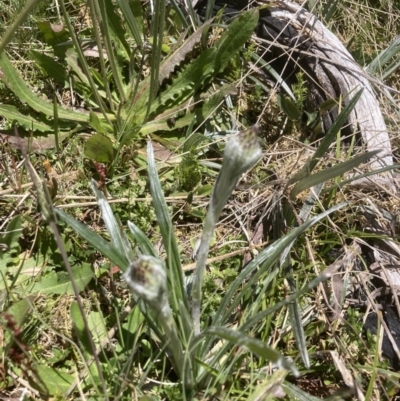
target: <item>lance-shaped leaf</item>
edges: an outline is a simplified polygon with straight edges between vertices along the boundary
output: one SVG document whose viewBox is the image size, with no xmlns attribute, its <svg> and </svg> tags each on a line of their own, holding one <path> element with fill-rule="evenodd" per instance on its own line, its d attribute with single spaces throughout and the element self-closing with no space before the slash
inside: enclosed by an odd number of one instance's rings
<svg viewBox="0 0 400 401">
<path fill-rule="evenodd" d="M 31 91 L 9 60 L 4 51 L 0 56 L 0 78 L 11 91 L 22 101 L 27 103 L 31 108 L 48 116 L 53 116 L 54 111 L 52 103 L 45 101 Z M 71 110 L 67 110 L 60 108 L 58 112 L 59 118 L 72 121 L 87 123 L 89 120 L 89 116 L 85 114 L 76 112 Z"/>
<path fill-rule="evenodd" d="M 322 171 L 316 173 L 304 179 L 296 184 L 292 190 L 290 194 L 291 199 L 293 199 L 301 192 L 312 187 L 325 182 L 333 178 L 344 174 L 354 168 L 365 162 L 370 158 L 382 151 L 379 149 L 356 156 L 349 160 Z"/>
</svg>

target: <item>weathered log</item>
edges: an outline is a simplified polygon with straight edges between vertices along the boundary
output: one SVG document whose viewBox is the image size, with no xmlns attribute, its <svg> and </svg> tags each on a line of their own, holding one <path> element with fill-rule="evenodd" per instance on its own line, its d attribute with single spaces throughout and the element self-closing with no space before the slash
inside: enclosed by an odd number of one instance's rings
<svg viewBox="0 0 400 401">
<path fill-rule="evenodd" d="M 226 6 L 226 13 L 234 13 L 246 8 L 262 4 L 271 6 L 260 10 L 260 19 L 256 32 L 257 38 L 267 44 L 268 51 L 264 57 L 266 61 L 273 60 L 286 66 L 281 72 L 284 79 L 289 77 L 296 70 L 303 69 L 310 84 L 314 104 L 318 107 L 324 100 L 342 98 L 345 106 L 354 94 L 363 88 L 363 93 L 350 116 L 346 132 L 359 133 L 361 137 L 363 148 L 368 151 L 382 150 L 370 163 L 371 170 L 393 165 L 392 149 L 389 136 L 380 107 L 370 82 L 371 78 L 355 61 L 340 40 L 313 15 L 300 6 L 287 0 L 275 1 L 266 0 L 256 3 L 249 2 L 245 0 L 233 0 L 226 2 L 220 2 L 215 2 L 215 10 Z M 396 186 L 391 173 L 387 172 L 358 182 L 358 184 L 374 181 L 396 192 Z M 329 128 L 339 113 L 337 108 L 323 117 L 325 129 Z M 200 1 L 197 6 L 200 10 L 205 5 L 205 1 Z"/>
<path fill-rule="evenodd" d="M 382 149 L 375 160 L 371 162 L 371 168 L 376 169 L 393 164 L 392 151 L 389 136 L 380 107 L 365 71 L 356 63 L 351 55 L 337 37 L 318 20 L 315 16 L 296 4 L 284 0 L 269 9 L 272 17 L 284 22 L 296 30 L 298 34 L 309 39 L 307 54 L 303 54 L 302 64 L 308 64 L 308 70 L 316 72 L 311 78 L 326 92 L 326 96 L 336 98 L 341 95 L 344 99 L 362 88 L 365 90 L 350 116 L 349 122 L 354 128 L 359 130 L 367 151 Z"/>
</svg>

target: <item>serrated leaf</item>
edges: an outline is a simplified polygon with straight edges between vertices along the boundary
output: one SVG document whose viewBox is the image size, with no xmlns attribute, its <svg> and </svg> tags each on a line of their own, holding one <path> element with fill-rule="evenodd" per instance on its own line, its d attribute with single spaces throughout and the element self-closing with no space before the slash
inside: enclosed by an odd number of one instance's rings
<svg viewBox="0 0 400 401">
<path fill-rule="evenodd" d="M 17 122 L 19 126 L 21 126 L 27 130 L 37 131 L 44 132 L 52 132 L 52 127 L 28 115 L 20 113 L 16 107 L 12 105 L 0 104 L 0 115 L 5 118 L 10 122 Z"/>
<path fill-rule="evenodd" d="M 110 163 L 114 158 L 114 151 L 111 140 L 106 136 L 100 133 L 92 136 L 86 141 L 84 150 L 85 156 L 92 160 L 103 163 Z"/>
<path fill-rule="evenodd" d="M 62 295 L 66 294 L 73 295 L 74 291 L 68 274 L 64 272 L 58 273 L 51 271 L 32 287 L 31 292 L 32 293 L 51 294 Z M 94 274 L 90 265 L 88 264 L 84 264 L 72 268 L 74 278 L 78 291 L 83 291 L 86 286 L 91 280 Z"/>
<path fill-rule="evenodd" d="M 240 51 L 243 45 L 249 40 L 257 25 L 259 18 L 259 12 L 257 8 L 254 8 L 250 10 L 242 13 L 229 25 L 227 30 L 223 35 L 217 46 L 219 47 L 216 54 L 215 65 L 216 73 L 222 72 L 226 67 L 234 55 Z"/>
<path fill-rule="evenodd" d="M 5 84 L 22 102 L 26 102 L 30 107 L 36 111 L 52 117 L 54 112 L 52 103 L 44 100 L 32 92 L 25 82 L 19 75 L 17 71 L 11 63 L 5 53 L 1 53 L 0 56 L 0 78 Z M 89 116 L 82 113 L 78 113 L 74 111 L 59 108 L 59 118 L 76 122 L 87 123 L 89 119 Z"/>
<path fill-rule="evenodd" d="M 160 67 L 159 76 L 159 82 L 161 85 L 162 81 L 170 76 L 170 75 L 179 64 L 184 61 L 186 56 L 200 40 L 203 32 L 206 27 L 209 27 L 209 24 L 203 24 L 177 49 L 164 60 Z"/>
<path fill-rule="evenodd" d="M 172 84 L 167 87 L 152 104 L 151 111 L 150 113 L 154 113 L 162 104 L 168 107 L 173 107 L 178 104 L 183 102 L 195 93 L 212 75 L 214 71 L 214 65 L 216 53 L 216 49 L 207 49 L 196 59 L 185 68 L 182 72 L 178 74 L 177 78 L 173 80 Z"/>
</svg>

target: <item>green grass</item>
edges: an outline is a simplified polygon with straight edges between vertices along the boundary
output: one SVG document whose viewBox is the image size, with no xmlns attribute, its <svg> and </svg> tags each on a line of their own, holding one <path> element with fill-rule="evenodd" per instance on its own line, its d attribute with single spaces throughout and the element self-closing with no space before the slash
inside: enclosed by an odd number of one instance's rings
<svg viewBox="0 0 400 401">
<path fill-rule="evenodd" d="M 379 341 L 386 329 L 374 336 L 362 329 L 368 303 L 361 305 L 373 289 L 370 254 L 382 247 L 383 239 L 397 241 L 397 217 L 378 216 L 386 231 L 372 232 L 366 219 L 367 207 L 396 216 L 398 199 L 376 190 L 339 185 L 354 168 L 361 167 L 372 154 L 351 155 L 355 143 L 341 143 L 340 129 L 361 93 L 355 94 L 324 138 L 319 138 L 317 110 L 307 109 L 307 84 L 300 73 L 290 88 L 294 97 L 277 94 L 263 64 L 258 72 L 251 69 L 258 46 L 250 38 L 257 20 L 256 11 L 244 12 L 227 26 L 223 20 L 205 30 L 195 18 L 190 25 L 178 9 L 157 1 L 151 13 L 149 3 L 117 1 L 60 3 L 51 9 L 40 2 L 23 17 L 23 4 L 2 4 L 0 39 L 5 47 L 0 64 L 7 73 L 0 83 L 0 280 L 1 358 L 0 393 L 4 398 L 27 388 L 26 399 L 159 400 L 357 399 L 357 390 L 366 400 L 395 399 L 399 377 L 386 358 L 380 356 Z M 314 13 L 345 43 L 358 62 L 379 78 L 398 57 L 394 50 L 387 63 L 372 71 L 373 61 L 394 39 L 399 5 L 389 1 L 385 7 L 371 2 L 337 2 L 331 14 L 326 3 L 316 1 Z M 381 95 L 380 102 L 395 148 L 399 118 L 388 97 Z M 400 90 L 396 68 L 384 82 Z M 309 212 L 306 207 L 311 186 L 317 195 Z M 258 123 L 258 138 L 249 152 L 248 143 Z M 7 136 L 16 124 L 22 139 Z M 12 24 L 19 17 L 25 20 L 15 31 Z M 25 145 L 23 152 L 15 148 L 22 140 Z"/>
</svg>

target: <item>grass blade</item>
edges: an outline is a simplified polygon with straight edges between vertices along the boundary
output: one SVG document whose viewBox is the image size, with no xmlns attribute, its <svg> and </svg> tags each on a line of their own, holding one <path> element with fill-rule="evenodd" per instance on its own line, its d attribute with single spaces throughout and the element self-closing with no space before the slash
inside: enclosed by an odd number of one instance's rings
<svg viewBox="0 0 400 401">
<path fill-rule="evenodd" d="M 153 147 L 149 140 L 147 147 L 150 189 L 157 219 L 166 249 L 170 248 L 167 257 L 167 265 L 170 276 L 171 274 L 170 280 L 175 286 L 173 294 L 174 302 L 172 306 L 175 312 L 179 310 L 179 304 L 178 300 L 182 300 L 188 309 L 188 303 L 185 289 L 179 251 L 173 231 L 172 224 L 159 179 L 155 162 Z"/>
<path fill-rule="evenodd" d="M 122 231 L 118 222 L 114 216 L 114 214 L 102 191 L 99 190 L 95 181 L 92 178 L 91 183 L 92 190 L 95 194 L 97 202 L 101 211 L 102 217 L 107 229 L 111 239 L 111 243 L 116 250 L 118 252 L 126 257 L 129 262 L 133 262 L 134 258 L 133 252 L 127 239 Z"/>
<path fill-rule="evenodd" d="M 247 276 L 252 275 L 251 279 L 246 282 L 241 291 L 251 290 L 252 286 L 260 276 L 270 269 L 276 262 L 287 247 L 292 245 L 297 238 L 312 226 L 323 219 L 330 214 L 345 207 L 347 203 L 341 203 L 310 219 L 259 253 L 247 266 L 230 285 L 226 292 L 222 301 L 214 317 L 213 324 L 218 326 L 225 323 L 233 311 L 238 305 L 241 299 L 241 293 L 235 295 L 240 287 L 245 281 Z M 257 270 L 260 265 L 261 267 Z"/>
<path fill-rule="evenodd" d="M 350 101 L 349 103 L 338 116 L 331 127 L 325 135 L 316 151 L 315 152 L 310 162 L 309 169 L 310 173 L 315 167 L 319 161 L 327 151 L 329 147 L 333 142 L 346 121 L 361 96 L 363 92 L 363 88 L 355 94 L 355 95 Z"/>
<path fill-rule="evenodd" d="M 0 44 L 0 56 L 4 51 L 6 46 L 11 40 L 13 35 L 17 30 L 21 26 L 32 10 L 41 0 L 30 0 L 25 6 L 18 14 L 14 21 L 11 25 L 2 36 Z"/>
<path fill-rule="evenodd" d="M 132 2 L 125 0 L 117 0 L 118 5 L 130 31 L 130 32 L 136 43 L 139 49 L 142 49 L 143 45 L 142 34 L 139 27 L 135 17 L 132 11 L 131 6 L 136 10 L 141 10 L 141 5 L 139 0 L 135 0 Z M 143 14 L 138 18 L 143 20 Z"/>
<path fill-rule="evenodd" d="M 322 171 L 316 173 L 304 179 L 296 184 L 290 193 L 290 197 L 293 201 L 297 195 L 301 192 L 314 186 L 318 185 L 338 176 L 342 175 L 354 168 L 365 162 L 372 157 L 382 151 L 380 149 L 356 156 L 349 160 Z"/>
<path fill-rule="evenodd" d="M 73 229 L 83 238 L 112 262 L 118 266 L 123 272 L 129 267 L 129 262 L 124 255 L 117 251 L 114 246 L 96 233 L 83 224 L 73 218 L 66 213 L 59 209 L 55 209 L 55 214 L 59 217 L 64 221 Z"/>
<path fill-rule="evenodd" d="M 157 254 L 152 244 L 149 239 L 143 231 L 136 225 L 132 222 L 128 221 L 128 226 L 135 240 L 143 253 L 144 254 L 149 255 L 157 258 Z"/>
<path fill-rule="evenodd" d="M 378 73 L 382 75 L 384 65 L 390 60 L 398 53 L 400 52 L 400 36 L 397 36 L 391 44 L 384 50 L 367 66 L 366 71 L 370 74 L 374 74 Z"/>
<path fill-rule="evenodd" d="M 87 60 L 83 53 L 82 46 L 81 48 L 80 42 L 71 23 L 69 15 L 66 9 L 64 0 L 60 0 L 60 6 L 62 13 L 73 43 L 75 51 L 77 52 L 79 61 L 83 70 L 85 74 L 85 77 L 88 81 L 93 95 L 104 117 L 107 121 L 110 126 L 112 125 L 107 113 L 107 109 L 100 95 L 89 68 Z"/>
<path fill-rule="evenodd" d="M 203 335 L 213 335 L 224 339 L 238 346 L 247 348 L 248 350 L 265 359 L 276 364 L 278 368 L 288 370 L 296 376 L 300 376 L 296 367 L 283 356 L 263 342 L 259 340 L 244 334 L 243 332 L 231 330 L 224 327 L 219 327 L 213 326 L 204 331 Z"/>
</svg>

